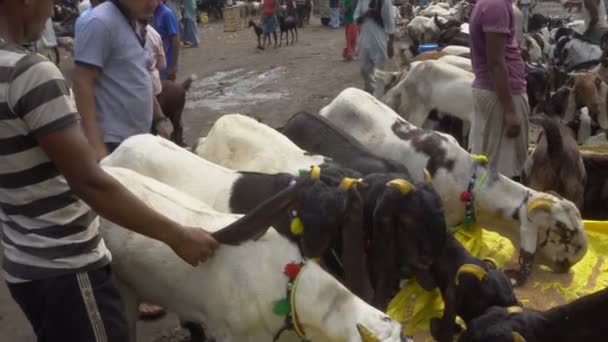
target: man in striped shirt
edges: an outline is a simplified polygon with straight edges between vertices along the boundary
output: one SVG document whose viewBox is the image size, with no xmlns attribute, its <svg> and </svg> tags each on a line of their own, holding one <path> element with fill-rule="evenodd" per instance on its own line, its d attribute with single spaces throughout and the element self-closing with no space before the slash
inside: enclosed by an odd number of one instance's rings
<svg viewBox="0 0 608 342">
<path fill-rule="evenodd" d="M 98 232 L 99 220 L 95 212 L 126 228 L 166 243 L 184 260 L 193 265 L 210 257 L 218 243 L 202 229 L 185 227 L 153 211 L 98 166 L 93 149 L 82 132 L 79 116 L 70 97 L 68 85 L 55 65 L 43 57 L 23 49 L 21 43 L 38 39 L 52 10 L 53 0 L 0 0 L 0 225 L 2 229 L 3 262 L 4 276 L 12 296 L 22 309 L 32 325 L 39 341 L 56 342 L 127 342 L 128 336 L 121 300 L 111 278 L 110 254 Z M 134 13 L 151 14 L 148 0 L 124 0 L 125 6 Z"/>
</svg>

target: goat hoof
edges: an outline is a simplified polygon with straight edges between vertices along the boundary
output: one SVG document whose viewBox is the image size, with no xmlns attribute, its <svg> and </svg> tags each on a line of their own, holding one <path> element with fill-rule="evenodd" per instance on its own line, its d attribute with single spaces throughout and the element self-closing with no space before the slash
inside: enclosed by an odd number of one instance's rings
<svg viewBox="0 0 608 342">
<path fill-rule="evenodd" d="M 513 287 L 518 287 L 522 286 L 526 283 L 527 279 L 527 277 L 524 273 L 519 270 L 505 270 L 504 272 L 505 274 L 509 279 Z"/>
</svg>

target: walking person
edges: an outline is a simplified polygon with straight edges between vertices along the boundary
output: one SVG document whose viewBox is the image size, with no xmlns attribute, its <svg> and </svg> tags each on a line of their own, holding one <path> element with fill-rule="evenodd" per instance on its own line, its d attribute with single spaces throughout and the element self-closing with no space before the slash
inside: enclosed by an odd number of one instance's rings
<svg viewBox="0 0 608 342">
<path fill-rule="evenodd" d="M 301 28 L 303 27 L 305 18 L 306 16 L 305 10 L 307 9 L 307 0 L 295 0 L 297 17 L 298 27 Z"/>
<path fill-rule="evenodd" d="M 357 6 L 354 15 L 360 28 L 359 53 L 359 57 L 361 65 L 361 72 L 364 82 L 364 90 L 372 94 L 379 99 L 384 93 L 384 83 L 380 80 L 376 80 L 373 76 L 374 69 L 384 69 L 387 59 L 392 59 L 394 52 L 394 48 L 393 44 L 395 27 L 393 6 L 391 0 L 358 0 Z"/>
<path fill-rule="evenodd" d="M 277 31 L 278 20 L 276 14 L 277 9 L 278 11 L 278 5 L 276 0 L 263 0 L 261 5 L 262 9 L 261 19 L 263 27 L 263 32 L 264 36 L 263 47 L 270 46 L 270 36 L 272 33 L 274 40 L 276 49 L 277 45 L 277 36 L 276 29 Z"/>
<path fill-rule="evenodd" d="M 471 129 L 471 151 L 475 154 L 485 154 L 489 159 L 490 166 L 507 177 L 518 180 L 521 171 L 528 154 L 528 118 L 530 110 L 526 93 L 525 66 L 516 38 L 516 31 L 511 0 L 478 0 L 470 16 L 469 24 L 472 64 L 475 77 L 473 84 L 473 94 L 475 106 L 475 115 Z"/>
<path fill-rule="evenodd" d="M 24 1 L 20 0 L 1 0 L 0 5 L 0 71 L 0 138 L 3 142 L 3 151 L 0 155 L 0 223 L 3 239 L 3 275 L 11 295 L 28 319 L 39 342 L 126 342 L 130 341 L 123 303 L 112 276 L 111 255 L 99 232 L 99 215 L 125 228 L 165 243 L 183 260 L 193 266 L 210 258 L 218 245 L 210 234 L 199 228 L 184 227 L 150 208 L 100 167 L 94 149 L 83 133 L 79 115 L 70 98 L 69 86 L 57 67 L 45 58 L 22 47 L 22 43 L 39 39 L 53 8 L 53 0 Z M 154 7 L 150 0 L 116 0 L 123 10 L 115 8 L 110 13 L 115 21 L 112 30 L 130 29 L 134 21 L 124 17 L 127 12 L 132 19 L 152 13 Z M 101 34 L 95 38 L 104 41 L 109 36 Z M 131 31 L 132 38 L 123 34 L 122 39 L 136 39 Z M 103 48 L 104 55 L 100 59 L 109 56 Z M 115 6 L 113 1 L 106 6 Z"/>
<path fill-rule="evenodd" d="M 359 28 L 354 19 L 354 13 L 357 6 L 357 0 L 344 0 L 343 4 L 345 12 L 344 18 L 345 28 L 346 41 L 345 46 L 343 50 L 343 58 L 347 61 L 351 61 L 355 53 L 356 49 Z"/>
<path fill-rule="evenodd" d="M 182 40 L 186 46 L 195 47 L 199 47 L 199 33 L 196 19 L 197 17 L 197 8 L 195 0 L 184 0 L 183 5 L 184 3 L 183 24 L 183 33 Z"/>
</svg>

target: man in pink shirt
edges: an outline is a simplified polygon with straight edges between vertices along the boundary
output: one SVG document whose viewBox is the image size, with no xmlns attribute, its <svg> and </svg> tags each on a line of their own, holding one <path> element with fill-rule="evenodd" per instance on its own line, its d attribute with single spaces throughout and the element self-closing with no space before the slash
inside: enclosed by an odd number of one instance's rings
<svg viewBox="0 0 608 342">
<path fill-rule="evenodd" d="M 475 105 L 475 115 L 471 129 L 471 153 L 488 155 L 490 165 L 500 173 L 518 181 L 520 172 L 527 157 L 528 141 L 528 118 L 530 110 L 526 93 L 525 67 L 516 38 L 515 20 L 511 0 L 478 0 L 471 14 L 469 23 L 472 65 L 475 76 L 473 84 L 473 94 Z"/>
</svg>

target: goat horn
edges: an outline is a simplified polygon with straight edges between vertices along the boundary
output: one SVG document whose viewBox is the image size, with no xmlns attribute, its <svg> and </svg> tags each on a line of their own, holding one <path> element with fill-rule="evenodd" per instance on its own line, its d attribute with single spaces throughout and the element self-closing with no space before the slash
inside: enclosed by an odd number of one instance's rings
<svg viewBox="0 0 608 342">
<path fill-rule="evenodd" d="M 389 181 L 386 185 L 389 187 L 396 189 L 403 195 L 405 195 L 415 189 L 414 185 L 408 181 L 404 179 L 396 179 Z"/>
<path fill-rule="evenodd" d="M 516 332 L 512 332 L 512 334 L 513 342 L 526 342 L 525 338 L 523 336 Z"/>
<path fill-rule="evenodd" d="M 357 324 L 357 329 L 361 337 L 363 342 L 380 342 L 380 339 L 379 339 L 368 329 L 364 326 L 360 324 Z"/>
<path fill-rule="evenodd" d="M 510 315 L 518 313 L 522 313 L 523 312 L 523 308 L 519 306 L 511 306 L 506 309 L 508 314 Z"/>
<path fill-rule="evenodd" d="M 339 185 L 339 188 L 346 191 L 351 189 L 353 185 L 358 184 L 358 185 L 367 186 L 367 184 L 363 182 L 362 183 L 362 179 L 355 179 L 347 177 L 343 178 Z"/>
<path fill-rule="evenodd" d="M 311 168 L 310 174 L 311 180 L 316 181 L 320 179 L 320 175 L 321 171 L 320 167 L 317 165 L 315 165 L 311 167 Z"/>
<path fill-rule="evenodd" d="M 528 204 L 527 209 L 528 214 L 530 214 L 535 211 L 538 210 L 549 212 L 554 204 L 554 201 L 550 199 L 542 198 L 538 198 L 533 200 Z"/>
<path fill-rule="evenodd" d="M 461 274 L 469 274 L 474 276 L 480 281 L 482 281 L 486 275 L 486 271 L 481 267 L 477 265 L 473 264 L 463 264 L 458 270 L 456 275 L 455 280 L 456 285 L 459 285 L 459 278 Z"/>
<path fill-rule="evenodd" d="M 432 177 L 428 170 L 425 167 L 423 170 L 425 182 L 430 183 L 432 183 Z"/>
</svg>

